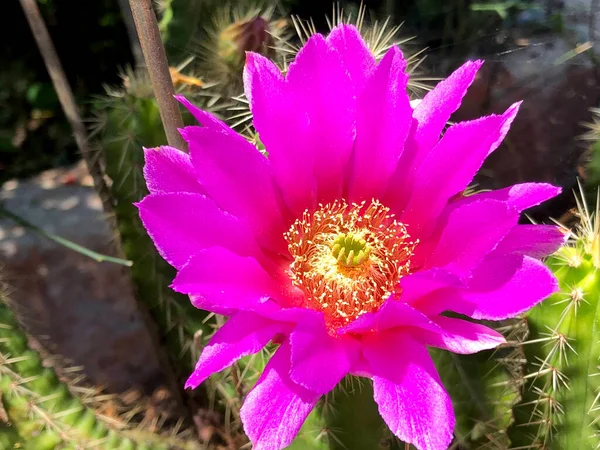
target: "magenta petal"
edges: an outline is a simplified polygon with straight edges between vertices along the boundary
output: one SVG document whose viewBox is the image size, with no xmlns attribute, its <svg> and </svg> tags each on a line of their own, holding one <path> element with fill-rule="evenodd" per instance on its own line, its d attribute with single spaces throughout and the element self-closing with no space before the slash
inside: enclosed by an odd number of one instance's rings
<svg viewBox="0 0 600 450">
<path fill-rule="evenodd" d="M 280 208 L 276 198 L 270 163 L 256 148 L 240 135 L 221 132 L 206 128 L 188 127 L 187 134 L 192 161 L 196 169 L 198 179 L 211 198 L 223 209 L 239 217 L 247 219 L 248 223 L 255 229 L 258 241 L 265 246 L 282 253 L 287 253 L 287 246 L 283 238 L 284 227 Z"/>
<path fill-rule="evenodd" d="M 377 325 L 377 329 L 381 331 L 394 328 L 410 326 L 411 327 L 417 327 L 429 329 L 437 329 L 437 328 L 428 317 L 412 307 L 401 302 L 389 299 L 379 311 L 379 319 Z"/>
<path fill-rule="evenodd" d="M 459 68 L 445 80 L 440 82 L 415 108 L 413 114 L 413 125 L 396 169 L 390 180 L 390 188 L 383 198 L 384 202 L 397 213 L 403 210 L 410 196 L 415 175 L 414 171 L 421 163 L 438 141 L 441 133 L 451 116 L 458 108 L 468 88 L 473 81 L 482 63 L 481 61 L 469 61 Z"/>
<path fill-rule="evenodd" d="M 289 377 L 290 363 L 290 353 L 289 344 L 284 342 L 269 362 L 255 386 L 246 398 L 240 412 L 245 432 L 253 444 L 253 450 L 280 450 L 290 445 L 297 434 L 306 418 L 318 402 L 320 395 L 310 391 L 292 382 Z"/>
<path fill-rule="evenodd" d="M 340 54 L 342 62 L 349 74 L 357 94 L 361 92 L 376 66 L 376 62 L 373 55 L 358 31 L 355 26 L 343 24 L 333 28 L 327 38 L 327 43 Z"/>
<path fill-rule="evenodd" d="M 218 330 L 204 349 L 197 363 L 194 371 L 187 381 L 184 387 L 194 389 L 204 381 L 212 374 L 220 371 L 230 366 L 242 357 L 257 353 L 270 342 L 274 336 L 285 331 L 287 327 L 285 324 L 267 319 L 256 314 L 247 312 L 241 312 L 234 315 L 222 326 Z"/>
<path fill-rule="evenodd" d="M 406 90 L 408 76 L 405 72 L 406 61 L 398 47 L 392 47 L 380 62 L 374 74 L 368 81 L 365 89 L 358 99 L 357 127 L 352 165 L 353 173 L 349 190 L 349 198 L 352 203 L 381 197 L 388 187 L 390 177 L 395 169 L 411 125 L 412 110 Z"/>
<path fill-rule="evenodd" d="M 431 319 L 416 309 L 400 301 L 390 298 L 383 305 L 377 312 L 364 314 L 360 316 L 353 322 L 339 331 L 342 334 L 367 333 L 373 331 L 382 331 L 394 328 L 409 327 L 416 327 L 438 331 L 437 325 L 431 321 Z"/>
<path fill-rule="evenodd" d="M 193 295 L 192 302 L 196 307 L 222 314 L 226 314 L 230 311 L 241 309 L 252 309 L 272 296 L 277 297 L 281 292 L 277 283 L 254 258 L 241 256 L 223 247 L 210 247 L 192 256 L 188 263 L 179 271 L 171 286 L 177 292 Z"/>
<path fill-rule="evenodd" d="M 348 161 L 352 148 L 355 134 L 356 94 L 350 76 L 343 63 L 340 53 L 329 45 L 321 35 L 315 35 L 309 39 L 290 66 L 285 80 L 271 62 L 255 54 L 248 54 L 245 72 L 245 89 L 250 102 L 256 128 L 269 154 L 275 177 L 290 210 L 297 215 L 316 206 L 318 202 L 327 203 L 340 198 L 342 194 Z"/>
<path fill-rule="evenodd" d="M 268 105 L 269 96 L 274 95 L 279 95 L 284 81 L 284 76 L 276 65 L 272 61 L 257 53 L 251 52 L 247 52 L 243 76 L 245 94 L 250 104 L 251 109 L 258 109 L 252 114 L 262 116 L 259 122 L 268 117 L 269 112 L 265 109 Z"/>
<path fill-rule="evenodd" d="M 406 443 L 411 443 L 419 450 L 446 450 L 452 441 L 455 421 L 451 400 L 441 383 L 435 367 L 424 345 L 416 341 L 408 334 L 396 332 L 390 332 L 365 339 L 364 353 L 369 363 L 373 376 L 374 398 L 379 407 L 379 412 L 394 435 Z"/>
<path fill-rule="evenodd" d="M 200 109 L 194 105 L 182 95 L 175 95 L 175 98 L 183 105 L 184 105 L 197 121 L 204 127 L 215 130 L 219 130 L 231 133 L 234 131 L 222 121 L 210 113 L 206 111 Z M 180 130 L 184 135 L 186 128 Z"/>
<path fill-rule="evenodd" d="M 473 121 L 459 123 L 449 128 L 440 141 L 431 151 L 418 168 L 415 178 L 411 197 L 402 216 L 402 221 L 408 224 L 412 235 L 424 236 L 433 228 L 437 219 L 451 197 L 463 191 L 469 184 L 487 156 L 500 145 L 518 111 L 519 104 L 515 104 L 500 116 L 493 115 Z"/>
<path fill-rule="evenodd" d="M 425 268 L 442 267 L 451 272 L 460 276 L 467 276 L 498 244 L 516 224 L 519 216 L 518 212 L 509 207 L 503 202 L 492 200 L 484 200 L 473 202 L 453 210 L 450 214 L 435 248 L 425 260 Z"/>
<path fill-rule="evenodd" d="M 258 54 L 248 53 L 244 74 L 244 89 L 249 101 L 255 126 L 261 140 L 269 154 L 274 176 L 281 189 L 285 201 L 290 210 L 297 215 L 301 215 L 304 210 L 316 206 L 317 186 L 313 172 L 316 149 L 307 145 L 305 137 L 308 135 L 309 121 L 305 111 L 299 107 L 298 102 L 288 91 L 287 84 L 279 70 L 270 60 Z"/>
<path fill-rule="evenodd" d="M 222 245 L 244 255 L 256 255 L 261 253 L 256 244 L 253 235 L 244 222 L 237 218 L 219 209 L 212 200 L 200 194 L 186 193 L 151 194 L 137 204 L 142 222 L 162 257 L 179 270 L 191 257 L 209 246 Z"/>
<path fill-rule="evenodd" d="M 558 284 L 551 271 L 539 260 L 527 256 L 515 255 L 501 256 L 495 254 L 489 257 L 474 271 L 468 287 L 464 289 L 448 289 L 438 291 L 424 301 L 419 303 L 419 309 L 427 314 L 438 314 L 444 311 L 453 311 L 476 319 L 493 320 L 500 320 L 515 317 L 531 308 L 558 290 Z"/>
<path fill-rule="evenodd" d="M 195 193 L 205 193 L 198 181 L 192 164 L 189 155 L 173 147 L 162 146 L 157 148 L 144 149 L 145 163 L 143 171 L 147 186 L 150 193 L 188 192 Z"/>
<path fill-rule="evenodd" d="M 301 323 L 290 333 L 291 359 L 291 367 L 290 376 L 293 381 L 312 391 L 322 395 L 333 389 L 351 369 L 358 359 L 360 349 L 358 341 L 348 336 L 332 337 L 326 330 L 324 321 L 315 323 Z"/>
<path fill-rule="evenodd" d="M 500 243 L 495 251 L 498 254 L 518 254 L 531 256 L 537 258 L 541 258 L 552 254 L 566 242 L 568 235 L 557 226 L 547 225 L 517 225 L 512 229 Z"/>
<path fill-rule="evenodd" d="M 469 285 L 469 289 L 461 294 L 462 298 L 475 305 L 475 310 L 469 315 L 476 319 L 501 320 L 515 316 L 531 308 L 558 290 L 558 284 L 552 272 L 539 260 L 526 256 L 515 255 L 506 257 L 490 257 L 475 271 Z"/>
<path fill-rule="evenodd" d="M 520 212 L 537 205 L 560 194 L 562 188 L 544 183 L 521 183 L 502 189 L 479 193 L 459 201 L 464 202 L 474 201 L 478 199 L 490 199 L 503 201 L 508 203 L 514 208 Z"/>
<path fill-rule="evenodd" d="M 356 113 L 356 92 L 348 71 L 344 65 L 340 53 L 330 46 L 322 36 L 317 34 L 312 36 L 298 54 L 288 70 L 286 81 L 287 92 L 295 100 L 296 108 L 293 116 L 304 115 L 308 122 L 302 128 L 287 127 L 286 142 L 288 152 L 299 150 L 303 156 L 309 151 L 315 154 L 313 171 L 317 184 L 317 201 L 324 204 L 329 203 L 342 197 L 348 162 L 354 144 Z M 289 146 L 289 141 L 299 141 L 295 146 Z M 286 175 L 294 174 L 294 170 Z"/>
<path fill-rule="evenodd" d="M 415 336 L 421 341 L 430 346 L 434 346 L 440 348 L 456 353 L 463 354 L 469 354 L 476 353 L 480 351 L 494 348 L 506 342 L 505 338 L 499 333 L 485 326 L 463 320 L 440 316 L 432 318 L 432 321 L 439 326 L 441 332 L 437 333 L 426 330 L 418 330 L 414 331 Z"/>
<path fill-rule="evenodd" d="M 431 91 L 427 94 L 414 110 L 413 117 L 417 120 L 418 124 L 415 132 L 413 144 L 418 150 L 411 164 L 418 165 L 428 153 L 438 140 L 442 131 L 453 113 L 459 108 L 463 98 L 484 61 L 476 61 L 468 61 L 454 72 L 446 79 L 442 81 Z"/>
<path fill-rule="evenodd" d="M 421 298 L 426 296 L 430 293 L 443 288 L 452 287 L 459 287 L 463 285 L 459 277 L 446 270 L 438 268 L 432 268 L 432 269 L 415 272 L 404 277 L 400 280 L 400 284 L 402 291 L 400 300 L 405 303 L 411 305 L 416 302 Z"/>
</svg>

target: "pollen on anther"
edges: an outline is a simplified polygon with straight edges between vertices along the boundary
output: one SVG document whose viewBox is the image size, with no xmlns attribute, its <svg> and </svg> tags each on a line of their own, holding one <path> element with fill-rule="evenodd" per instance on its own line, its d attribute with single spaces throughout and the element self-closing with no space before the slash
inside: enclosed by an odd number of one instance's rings
<svg viewBox="0 0 600 450">
<path fill-rule="evenodd" d="M 293 261 L 289 268 L 292 283 L 304 291 L 308 307 L 323 311 L 330 325 L 339 326 L 349 323 L 362 314 L 377 310 L 390 295 L 398 292 L 400 279 L 410 271 L 410 259 L 417 242 L 411 241 L 404 225 L 395 219 L 387 207 L 375 200 L 371 202 L 349 205 L 344 200 L 321 206 L 314 212 L 305 211 L 301 219 L 297 220 L 285 235 Z"/>
</svg>

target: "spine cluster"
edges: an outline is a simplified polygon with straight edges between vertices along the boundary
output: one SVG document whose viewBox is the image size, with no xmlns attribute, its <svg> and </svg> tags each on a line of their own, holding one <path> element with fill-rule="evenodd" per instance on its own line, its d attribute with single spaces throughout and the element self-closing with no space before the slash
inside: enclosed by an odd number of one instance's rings
<svg viewBox="0 0 600 450">
<path fill-rule="evenodd" d="M 572 241 L 547 260 L 547 264 L 559 281 L 560 290 L 528 313 L 526 319 L 530 337 L 522 344 L 526 359 L 522 400 L 514 409 L 515 423 L 509 431 L 513 449 L 600 449 L 600 310 L 600 271 L 598 243 L 598 212 L 590 213 L 582 198 L 579 203 L 580 224 L 572 234 Z"/>
</svg>

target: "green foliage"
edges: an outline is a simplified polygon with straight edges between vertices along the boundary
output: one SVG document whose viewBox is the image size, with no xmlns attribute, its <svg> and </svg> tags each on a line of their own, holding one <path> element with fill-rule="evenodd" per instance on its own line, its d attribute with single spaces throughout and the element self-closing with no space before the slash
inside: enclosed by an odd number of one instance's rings
<svg viewBox="0 0 600 450">
<path fill-rule="evenodd" d="M 407 26 L 413 31 L 422 44 L 436 49 L 436 57 L 455 58 L 459 60 L 467 59 L 474 54 L 488 54 L 494 51 L 497 45 L 490 37 L 496 35 L 499 29 L 504 26 L 504 20 L 502 15 L 506 10 L 502 9 L 502 2 L 490 2 L 471 0 L 415 0 L 408 2 L 395 2 L 394 13 L 394 18 L 396 22 L 406 21 Z M 498 3 L 497 8 L 491 13 L 483 13 L 477 9 L 486 6 L 490 3 Z"/>
<path fill-rule="evenodd" d="M 162 450 L 184 448 L 169 444 L 169 439 L 163 439 L 157 435 L 138 433 L 127 436 L 127 432 L 113 430 L 91 409 L 86 404 L 85 398 L 81 399 L 72 393 L 69 386 L 60 381 L 52 369 L 45 366 L 38 352 L 29 347 L 28 340 L 5 302 L 4 297 L 0 300 L 0 449 L 18 448 L 29 450 L 76 449 L 131 450 Z"/>
<path fill-rule="evenodd" d="M 563 247 L 546 262 L 558 279 L 560 290 L 528 313 L 529 339 L 523 347 L 527 358 L 523 399 L 514 409 L 515 425 L 509 430 L 513 448 L 578 449 L 595 449 L 600 447 L 600 341 L 597 336 L 600 325 L 600 223 L 597 216 L 598 210 L 590 215 L 582 197 L 579 201 L 581 223 L 570 245 Z"/>
<path fill-rule="evenodd" d="M 189 48 L 198 30 L 204 27 L 204 22 L 210 14 L 210 8 L 206 8 L 206 0 L 157 0 L 155 3 L 159 12 L 159 26 L 167 54 L 170 61 L 176 61 L 184 59 L 188 57 L 190 53 Z"/>
<path fill-rule="evenodd" d="M 168 35 L 169 27 L 172 21 L 174 16 L 172 4 L 174 0 L 162 0 L 156 4 L 159 6 L 160 14 L 160 20 L 158 24 L 159 28 L 162 38 L 163 42 L 168 41 Z"/>
<path fill-rule="evenodd" d="M 88 257 L 98 262 L 109 262 L 126 266 L 131 267 L 132 263 L 131 261 L 125 260 L 107 255 L 104 255 L 89 249 L 67 239 L 52 233 L 48 232 L 5 209 L 3 205 L 0 202 L 0 217 L 5 217 L 25 228 L 56 243 Z"/>
<path fill-rule="evenodd" d="M 511 12 L 519 10 L 531 9 L 535 7 L 529 2 L 521 0 L 508 0 L 510 1 L 494 2 L 496 1 L 488 2 L 479 2 L 471 4 L 471 11 L 492 12 L 498 14 L 499 17 L 504 20 L 508 19 Z"/>
<path fill-rule="evenodd" d="M 13 177 L 27 176 L 44 168 L 73 161 L 74 148 L 68 148 L 71 143 L 70 131 L 61 114 L 56 95 L 50 82 L 36 81 L 34 74 L 21 61 L 8 63 L 4 70 L 0 69 L 0 101 L 5 107 L 0 110 L 0 184 Z"/>
</svg>

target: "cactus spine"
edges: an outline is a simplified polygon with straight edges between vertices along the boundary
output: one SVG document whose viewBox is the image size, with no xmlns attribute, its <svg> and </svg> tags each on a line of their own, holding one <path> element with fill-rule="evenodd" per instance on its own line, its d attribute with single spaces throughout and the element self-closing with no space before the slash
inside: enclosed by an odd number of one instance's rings
<svg viewBox="0 0 600 450">
<path fill-rule="evenodd" d="M 88 406 L 91 398 L 79 397 L 72 393 L 69 386 L 60 381 L 52 369 L 45 367 L 38 352 L 30 348 L 27 339 L 4 299 L 0 297 L 0 391 L 1 397 L 0 446 L 4 449 L 18 448 L 34 450 L 72 449 L 141 450 L 198 449 L 196 444 L 183 442 L 173 438 L 164 437 L 139 430 L 122 430 L 113 429 Z M 126 425 L 119 422 L 121 429 Z"/>
<path fill-rule="evenodd" d="M 206 314 L 194 308 L 186 297 L 175 293 L 168 287 L 174 276 L 174 271 L 160 258 L 140 221 L 134 203 L 142 199 L 147 193 L 142 172 L 144 162 L 143 147 L 157 147 L 166 141 L 157 105 L 153 97 L 149 82 L 144 75 L 128 72 L 124 79 L 125 88 L 121 90 L 111 90 L 107 98 L 96 102 L 96 126 L 94 133 L 99 138 L 105 161 L 107 174 L 112 181 L 111 189 L 115 202 L 115 210 L 124 254 L 134 263 L 131 272 L 139 301 L 143 303 L 157 324 L 178 372 L 183 377 L 190 373 L 197 359 L 198 350 L 194 342 L 194 335 L 199 330 L 204 330 L 205 336 L 212 331 L 205 324 Z"/>
<path fill-rule="evenodd" d="M 213 333 L 216 322 L 213 314 L 199 310 L 192 306 L 187 296 L 176 293 L 169 287 L 175 275 L 174 271 L 158 254 L 140 220 L 134 203 L 142 199 L 147 193 L 142 171 L 144 163 L 143 147 L 158 147 L 164 143 L 165 139 L 158 108 L 146 75 L 129 71 L 124 78 L 124 89 L 108 91 L 108 97 L 97 101 L 95 134 L 101 145 L 107 174 L 112 181 L 111 187 L 123 253 L 132 262 L 131 275 L 136 291 L 136 296 L 143 309 L 148 311 L 156 324 L 177 379 L 172 389 L 183 389 L 185 379 L 191 374 L 203 345 Z M 212 377 L 204 386 L 211 407 L 215 406 L 225 414 L 226 432 L 230 435 L 236 435 L 239 429 L 239 409 L 241 399 L 235 397 L 240 383 L 236 378 L 234 372 Z M 196 91 L 198 87 L 188 82 L 179 85 L 180 91 L 189 98 L 202 101 L 210 98 Z M 192 393 L 183 396 L 189 412 L 193 414 L 195 406 L 192 396 L 203 394 Z M 184 120 L 191 120 L 190 116 L 184 116 Z M 204 109 L 210 109 L 204 104 Z"/>
<path fill-rule="evenodd" d="M 507 429 L 512 422 L 512 407 L 519 399 L 519 383 L 522 355 L 519 348 L 510 343 L 519 341 L 524 333 L 524 328 L 521 321 L 504 324 L 499 330 L 505 334 L 509 343 L 504 347 L 471 355 L 460 355 L 436 349 L 431 352 L 442 381 L 452 400 L 456 417 L 455 436 L 452 448 L 464 450 L 489 449 L 505 450 L 508 446 Z"/>
<path fill-rule="evenodd" d="M 527 358 L 523 399 L 514 409 L 516 422 L 509 432 L 513 448 L 576 449 L 600 449 L 600 338 L 597 333 L 600 326 L 600 224 L 598 218 L 598 203 L 594 213 L 590 213 L 582 192 L 578 204 L 580 224 L 571 236 L 571 242 L 548 259 L 547 264 L 558 278 L 560 290 L 528 313 L 529 339 L 523 347 Z"/>
<path fill-rule="evenodd" d="M 212 20 L 205 24 L 204 31 L 197 41 L 190 48 L 191 52 L 197 56 L 199 60 L 198 68 L 209 81 L 215 84 L 214 89 L 226 97 L 239 93 L 243 86 L 242 75 L 247 51 L 259 53 L 273 60 L 283 60 L 283 55 L 279 47 L 288 40 L 287 25 L 287 20 L 277 18 L 275 6 L 266 6 L 259 2 L 239 2 L 216 7 L 211 13 L 205 14 Z"/>
<path fill-rule="evenodd" d="M 455 438 L 450 449 L 471 450 L 505 450 L 509 445 L 507 429 L 512 422 L 512 407 L 520 399 L 519 392 L 523 354 L 519 345 L 525 333 L 524 322 L 519 320 L 503 324 L 499 330 L 507 336 L 508 345 L 494 351 L 487 351 L 472 355 L 459 355 L 436 349 L 429 350 L 443 382 L 452 399 L 456 417 Z M 402 450 L 413 448 L 401 442 L 391 434 L 380 416 L 373 398 L 373 390 L 370 380 L 349 376 L 331 393 L 324 397 L 308 419 L 291 447 L 292 450 L 310 449 L 315 450 L 354 450 L 371 449 Z"/>
<path fill-rule="evenodd" d="M 578 138 L 588 143 L 587 156 L 584 169 L 586 185 L 594 190 L 600 185 L 600 108 L 589 108 L 592 115 L 592 121 L 583 124 L 588 131 Z"/>
</svg>

